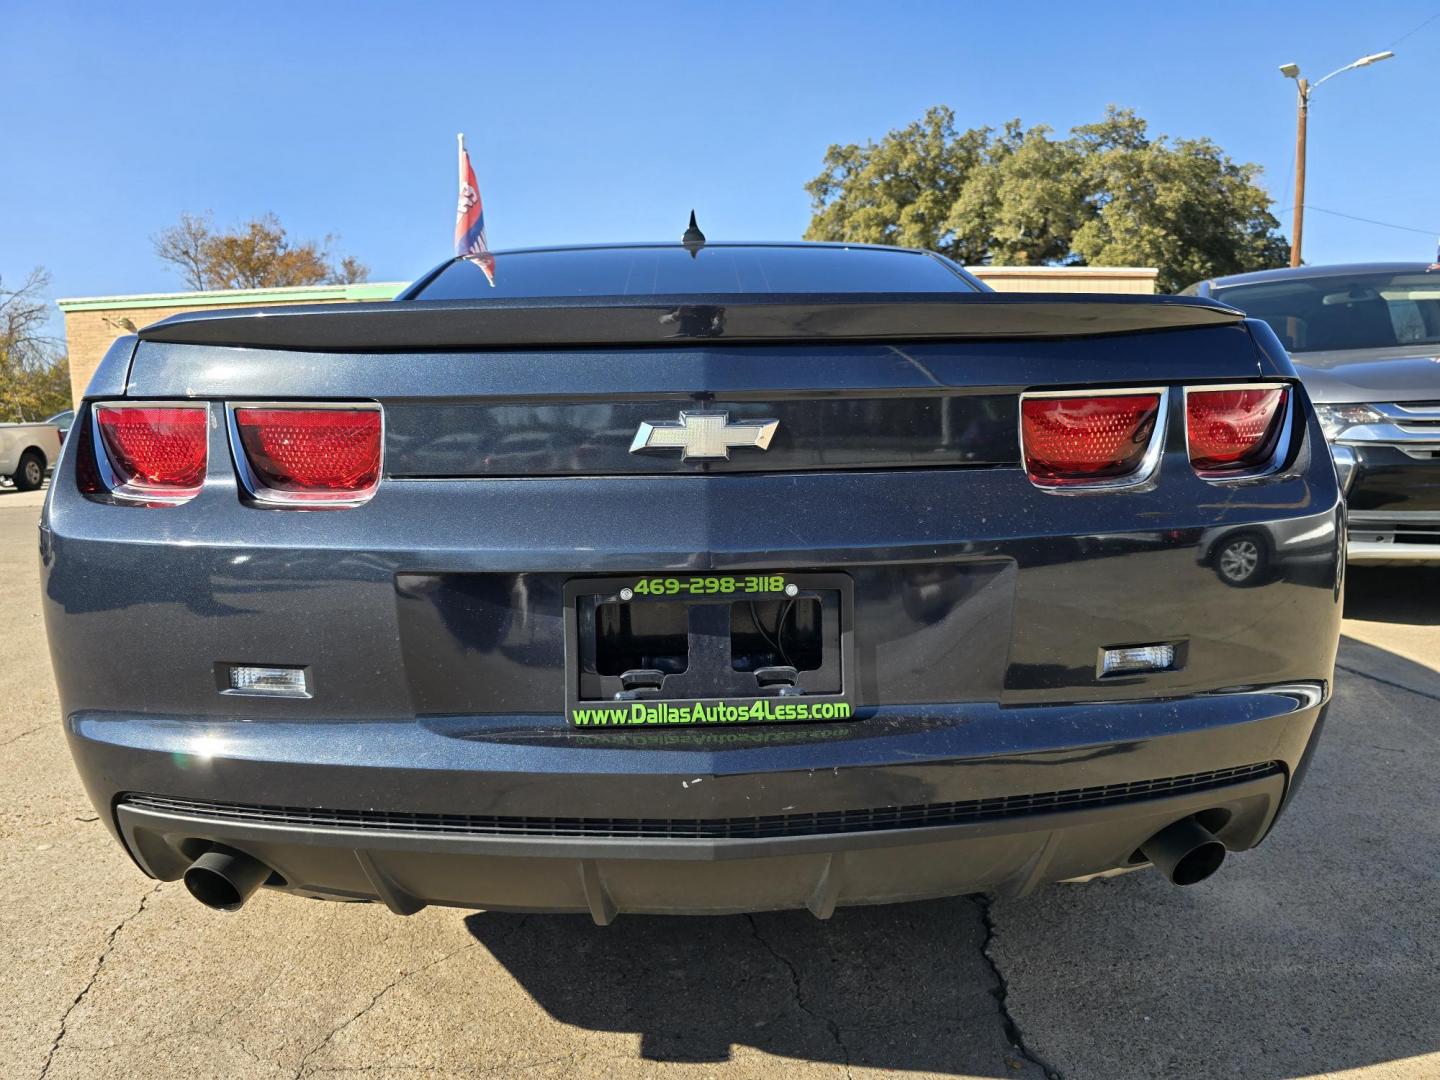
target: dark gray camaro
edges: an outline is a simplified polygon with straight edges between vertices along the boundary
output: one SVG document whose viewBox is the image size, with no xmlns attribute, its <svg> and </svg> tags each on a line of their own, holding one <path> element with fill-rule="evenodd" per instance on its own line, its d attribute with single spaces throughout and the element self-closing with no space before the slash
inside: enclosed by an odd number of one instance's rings
<svg viewBox="0 0 1440 1080">
<path fill-rule="evenodd" d="M 1204 298 L 995 295 L 938 255 L 859 246 L 671 244 L 513 252 L 444 264 L 391 303 L 203 313 L 164 320 L 116 343 L 90 385 L 50 490 L 40 529 L 47 626 L 71 751 L 101 817 L 146 874 L 185 881 L 210 906 L 237 908 L 262 884 L 316 898 L 379 901 L 404 914 L 430 904 L 536 911 L 704 913 L 897 901 L 986 890 L 1018 895 L 1044 883 L 1153 863 L 1179 884 L 1197 881 L 1266 835 L 1305 770 L 1330 693 L 1342 591 L 1344 508 L 1314 410 L 1269 326 Z M 1261 568 L 1236 577 L 1237 539 L 1262 537 L 1273 553 Z"/>
</svg>

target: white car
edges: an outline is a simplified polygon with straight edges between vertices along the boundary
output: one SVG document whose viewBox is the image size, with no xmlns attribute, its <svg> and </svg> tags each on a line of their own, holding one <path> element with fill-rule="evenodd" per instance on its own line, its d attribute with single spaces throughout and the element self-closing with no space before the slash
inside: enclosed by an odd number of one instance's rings
<svg viewBox="0 0 1440 1080">
<path fill-rule="evenodd" d="M 53 468 L 59 458 L 62 441 L 59 425 L 48 423 L 16 423 L 0 424 L 0 478 L 9 479 L 19 491 L 37 490 L 42 484 L 47 471 Z"/>
</svg>

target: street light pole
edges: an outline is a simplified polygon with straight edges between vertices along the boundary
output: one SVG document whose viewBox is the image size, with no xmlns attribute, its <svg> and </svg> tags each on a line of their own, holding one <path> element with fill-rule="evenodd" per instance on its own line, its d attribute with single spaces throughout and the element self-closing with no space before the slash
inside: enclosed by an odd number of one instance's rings
<svg viewBox="0 0 1440 1080">
<path fill-rule="evenodd" d="M 1293 235 L 1290 253 L 1290 267 L 1301 266 L 1303 230 L 1308 114 L 1310 94 L 1326 81 L 1346 71 L 1368 66 L 1394 56 L 1393 50 L 1366 55 L 1328 74 L 1312 84 L 1300 75 L 1299 66 L 1292 62 L 1280 66 L 1281 75 L 1296 80 L 1298 94 L 1295 172 L 1295 190 L 1293 220 Z"/>
<path fill-rule="evenodd" d="M 1300 267 L 1303 236 L 1304 202 L 1306 171 L 1306 147 L 1310 85 L 1305 78 L 1297 78 L 1298 99 L 1297 110 L 1297 127 L 1295 157 L 1295 183 L 1292 242 L 1290 252 L 1290 267 Z"/>
</svg>

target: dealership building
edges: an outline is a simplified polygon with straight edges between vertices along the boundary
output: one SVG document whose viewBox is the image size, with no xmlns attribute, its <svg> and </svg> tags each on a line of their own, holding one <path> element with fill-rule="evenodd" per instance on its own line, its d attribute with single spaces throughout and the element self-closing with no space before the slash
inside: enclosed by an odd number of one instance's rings
<svg viewBox="0 0 1440 1080">
<path fill-rule="evenodd" d="M 263 306 L 390 300 L 408 283 L 398 282 L 362 283 L 222 291 L 185 292 L 70 298 L 57 301 L 64 316 L 69 357 L 72 399 L 78 403 L 101 358 L 114 340 L 138 328 L 176 314 L 195 311 Z M 1157 272 L 1155 268 L 983 266 L 968 269 L 998 291 L 1055 292 L 1154 293 Z"/>
</svg>

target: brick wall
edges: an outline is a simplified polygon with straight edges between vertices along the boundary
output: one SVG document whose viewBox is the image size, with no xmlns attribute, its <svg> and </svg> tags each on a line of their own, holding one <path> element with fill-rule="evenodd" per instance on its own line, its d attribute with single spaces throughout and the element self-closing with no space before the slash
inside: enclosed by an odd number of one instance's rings
<svg viewBox="0 0 1440 1080">
<path fill-rule="evenodd" d="M 996 290 L 1004 292 L 1068 292 L 1154 294 L 1157 270 L 1153 268 L 1107 267 L 990 266 L 972 266 L 967 269 Z"/>
</svg>

